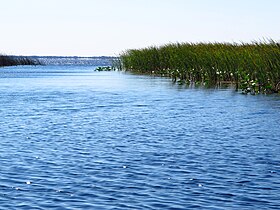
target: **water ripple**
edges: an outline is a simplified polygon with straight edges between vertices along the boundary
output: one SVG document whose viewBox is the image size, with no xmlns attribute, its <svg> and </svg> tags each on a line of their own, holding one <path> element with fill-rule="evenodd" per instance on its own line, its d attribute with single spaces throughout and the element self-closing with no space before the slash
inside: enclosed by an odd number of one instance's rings
<svg viewBox="0 0 280 210">
<path fill-rule="evenodd" d="M 231 90 L 178 89 L 165 78 L 155 78 L 111 72 L 83 72 L 77 70 L 69 75 L 66 67 L 60 67 L 57 75 L 53 66 L 48 74 L 48 67 L 43 67 L 44 73 L 29 77 L 30 71 L 34 73 L 41 68 L 28 69 L 28 76 L 18 67 L 14 67 L 9 70 L 15 72 L 8 77 L 0 77 L 0 92 L 1 96 L 0 107 L 1 118 L 0 125 L 0 209 L 195 209 L 280 209 L 280 148 L 278 123 L 280 119 L 279 110 L 280 101 L 278 96 L 250 96 L 246 97 Z"/>
</svg>

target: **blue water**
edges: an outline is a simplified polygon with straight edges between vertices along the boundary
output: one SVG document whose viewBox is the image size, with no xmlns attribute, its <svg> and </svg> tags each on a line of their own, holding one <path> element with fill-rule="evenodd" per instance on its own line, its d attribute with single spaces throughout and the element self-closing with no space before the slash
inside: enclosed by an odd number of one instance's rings
<svg viewBox="0 0 280 210">
<path fill-rule="evenodd" d="M 280 95 L 243 95 L 231 89 L 222 89 L 186 88 L 173 84 L 170 79 L 135 75 L 118 72 L 95 72 L 93 66 L 52 66 L 0 68 L 0 209 L 181 209 L 280 209 Z"/>
</svg>

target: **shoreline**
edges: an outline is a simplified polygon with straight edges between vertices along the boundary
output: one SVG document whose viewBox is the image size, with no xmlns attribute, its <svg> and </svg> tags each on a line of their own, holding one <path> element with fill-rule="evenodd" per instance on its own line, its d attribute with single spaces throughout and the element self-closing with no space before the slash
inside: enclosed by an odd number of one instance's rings
<svg viewBox="0 0 280 210">
<path fill-rule="evenodd" d="M 183 43 L 169 44 L 157 47 L 156 46 L 139 49 L 134 49 L 128 50 L 121 54 L 117 63 L 115 64 L 116 68 L 121 69 L 126 71 L 137 72 L 141 74 L 157 75 L 170 77 L 172 81 L 184 84 L 195 83 L 204 83 L 208 85 L 215 85 L 221 82 L 227 82 L 236 84 L 236 90 L 240 89 L 245 93 L 251 93 L 255 94 L 262 93 L 280 93 L 280 43 L 270 40 L 267 42 L 256 42 L 239 44 L 233 43 L 200 43 L 196 44 L 190 43 Z"/>
<path fill-rule="evenodd" d="M 0 67 L 10 66 L 27 65 L 41 65 L 41 64 L 37 59 L 33 59 L 25 56 L 12 56 L 0 54 Z"/>
</svg>

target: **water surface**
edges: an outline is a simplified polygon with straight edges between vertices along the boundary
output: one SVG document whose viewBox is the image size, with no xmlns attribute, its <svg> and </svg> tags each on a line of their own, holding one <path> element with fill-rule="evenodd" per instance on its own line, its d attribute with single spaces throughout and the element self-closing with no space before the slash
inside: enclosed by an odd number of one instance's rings
<svg viewBox="0 0 280 210">
<path fill-rule="evenodd" d="M 126 74 L 118 72 L 95 72 L 93 66 L 56 66 L 20 67 L 0 68 L 0 209 L 280 209 L 280 133 L 279 128 L 280 112 L 280 98 L 276 95 L 245 96 L 230 89 L 218 89 L 186 88 L 172 84 L 169 79 Z"/>
</svg>

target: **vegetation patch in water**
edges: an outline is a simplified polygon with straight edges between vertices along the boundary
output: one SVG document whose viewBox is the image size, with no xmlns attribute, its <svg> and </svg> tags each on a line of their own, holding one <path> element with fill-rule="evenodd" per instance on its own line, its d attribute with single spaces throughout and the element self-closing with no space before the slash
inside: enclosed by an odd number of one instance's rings
<svg viewBox="0 0 280 210">
<path fill-rule="evenodd" d="M 280 43 L 270 40 L 268 41 L 237 44 L 238 43 L 183 43 L 169 44 L 155 48 L 155 46 L 141 49 L 134 49 L 128 50 L 121 54 L 118 62 L 115 62 L 119 69 L 145 74 L 151 74 L 171 77 L 173 81 L 177 81 L 181 84 L 191 84 L 191 83 L 207 85 L 214 85 L 226 83 L 230 83 L 235 84 L 236 89 L 240 89 L 245 93 L 269 93 L 280 92 Z"/>
<path fill-rule="evenodd" d="M 114 69 L 112 67 L 108 66 L 100 66 L 96 68 L 96 71 L 111 71 Z"/>
</svg>

